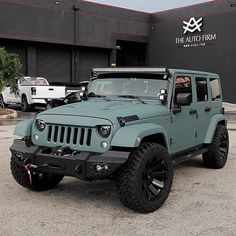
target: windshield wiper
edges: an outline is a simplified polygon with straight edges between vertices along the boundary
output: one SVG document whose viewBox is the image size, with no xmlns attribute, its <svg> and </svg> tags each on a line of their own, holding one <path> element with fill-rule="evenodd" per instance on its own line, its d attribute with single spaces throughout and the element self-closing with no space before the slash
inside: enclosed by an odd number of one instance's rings
<svg viewBox="0 0 236 236">
<path fill-rule="evenodd" d="M 128 98 L 135 99 L 144 104 L 145 104 L 147 103 L 143 101 L 139 96 L 131 95 L 119 95 L 118 97 L 124 98 Z"/>
</svg>

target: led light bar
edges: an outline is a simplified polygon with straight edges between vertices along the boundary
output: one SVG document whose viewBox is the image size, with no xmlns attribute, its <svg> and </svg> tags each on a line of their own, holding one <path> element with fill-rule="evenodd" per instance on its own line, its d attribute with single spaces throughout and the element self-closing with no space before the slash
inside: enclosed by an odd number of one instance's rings
<svg viewBox="0 0 236 236">
<path fill-rule="evenodd" d="M 125 72 L 142 73 L 165 73 L 167 72 L 167 68 L 155 67 L 157 68 L 139 67 L 117 67 L 115 68 L 94 68 L 93 67 L 92 72 L 98 73 L 109 72 L 121 73 Z"/>
</svg>

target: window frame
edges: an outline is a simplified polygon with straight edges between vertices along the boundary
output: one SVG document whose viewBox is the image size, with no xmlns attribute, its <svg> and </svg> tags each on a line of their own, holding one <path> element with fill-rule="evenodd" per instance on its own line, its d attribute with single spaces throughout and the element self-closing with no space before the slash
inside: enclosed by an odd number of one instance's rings
<svg viewBox="0 0 236 236">
<path fill-rule="evenodd" d="M 180 73 L 182 74 L 175 74 L 173 84 L 173 90 L 171 106 L 172 108 L 173 109 L 177 107 L 177 104 L 175 103 L 176 87 L 176 79 L 179 77 L 188 77 L 190 79 L 191 89 L 191 96 L 192 94 L 191 104 L 189 105 L 190 107 L 193 103 L 194 99 L 193 82 L 193 75 L 191 74 L 186 74 L 182 73 L 184 74 Z"/>
<path fill-rule="evenodd" d="M 209 91 L 208 87 L 209 89 L 208 82 L 208 78 L 200 75 L 196 75 L 194 79 L 195 84 L 196 100 L 197 103 L 206 102 L 210 101 L 209 100 Z M 207 99 L 203 100 L 198 100 L 198 89 L 197 84 L 198 86 L 198 81 L 196 80 L 201 79 L 202 81 L 205 80 L 205 84 L 206 86 L 205 90 L 206 94 L 204 96 L 208 95 L 207 96 Z"/>
<path fill-rule="evenodd" d="M 221 89 L 220 78 L 218 77 L 209 77 L 209 88 L 211 96 L 211 101 L 215 102 L 220 101 L 222 101 L 222 93 Z M 211 80 L 217 80 L 218 81 L 218 85 L 220 98 L 217 98 L 213 99 L 212 93 Z"/>
</svg>

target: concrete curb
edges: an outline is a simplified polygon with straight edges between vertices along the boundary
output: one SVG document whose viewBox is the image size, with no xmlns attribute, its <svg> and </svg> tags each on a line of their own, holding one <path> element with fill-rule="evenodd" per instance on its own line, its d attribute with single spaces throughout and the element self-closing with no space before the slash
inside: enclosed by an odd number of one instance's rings
<svg viewBox="0 0 236 236">
<path fill-rule="evenodd" d="M 9 119 L 13 119 L 17 118 L 17 114 L 18 116 L 17 111 L 11 109 L 7 109 L 13 112 L 10 114 L 4 115 L 0 115 L 0 120 Z"/>
</svg>

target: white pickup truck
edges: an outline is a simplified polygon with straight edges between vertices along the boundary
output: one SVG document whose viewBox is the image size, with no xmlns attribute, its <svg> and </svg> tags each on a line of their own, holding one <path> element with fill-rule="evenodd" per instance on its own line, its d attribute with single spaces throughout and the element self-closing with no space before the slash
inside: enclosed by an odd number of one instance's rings
<svg viewBox="0 0 236 236">
<path fill-rule="evenodd" d="M 50 86 L 48 81 L 44 78 L 40 77 L 22 77 L 17 80 L 19 92 L 18 96 L 11 91 L 10 87 L 7 87 L 1 92 L 0 97 L 0 105 L 2 106 L 12 104 L 21 104 L 22 111 L 28 111 L 36 106 L 45 105 L 46 107 L 47 101 L 47 100 L 52 99 L 58 99 L 64 97 L 69 93 L 78 90 L 74 89 L 70 91 L 67 90 L 66 86 Z"/>
</svg>

